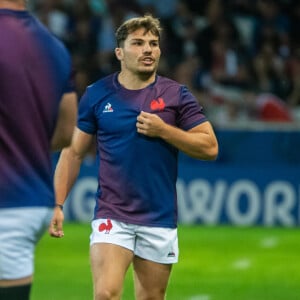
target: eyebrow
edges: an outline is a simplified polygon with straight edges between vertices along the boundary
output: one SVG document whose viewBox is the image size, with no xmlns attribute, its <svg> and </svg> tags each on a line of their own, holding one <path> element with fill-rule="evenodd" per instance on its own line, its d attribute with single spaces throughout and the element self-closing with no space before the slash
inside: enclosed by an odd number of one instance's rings
<svg viewBox="0 0 300 300">
<path fill-rule="evenodd" d="M 130 41 L 145 41 L 145 39 L 139 38 L 134 38 L 130 39 Z M 150 42 L 158 42 L 159 41 L 158 37 L 157 39 L 152 39 L 148 41 Z"/>
</svg>

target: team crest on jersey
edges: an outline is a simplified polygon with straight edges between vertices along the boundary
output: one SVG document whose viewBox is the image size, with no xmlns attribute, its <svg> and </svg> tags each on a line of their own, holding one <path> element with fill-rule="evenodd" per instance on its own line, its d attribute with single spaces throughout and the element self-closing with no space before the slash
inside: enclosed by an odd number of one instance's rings
<svg viewBox="0 0 300 300">
<path fill-rule="evenodd" d="M 150 107 L 152 111 L 160 111 L 164 110 L 165 106 L 165 102 L 164 102 L 163 98 L 158 97 L 160 98 L 154 99 L 152 100 L 150 104 Z"/>
<path fill-rule="evenodd" d="M 103 112 L 104 113 L 113 112 L 114 111 L 111 104 L 108 102 L 105 106 Z"/>
</svg>

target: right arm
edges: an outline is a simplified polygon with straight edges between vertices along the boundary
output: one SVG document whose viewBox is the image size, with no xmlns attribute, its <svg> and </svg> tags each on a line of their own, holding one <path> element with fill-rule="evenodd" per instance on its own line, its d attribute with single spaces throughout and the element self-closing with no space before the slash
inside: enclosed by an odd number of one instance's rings
<svg viewBox="0 0 300 300">
<path fill-rule="evenodd" d="M 79 173 L 82 161 L 90 147 L 93 141 L 94 136 L 86 133 L 82 131 L 76 127 L 73 134 L 72 141 L 70 147 L 63 149 L 57 164 L 54 176 L 54 183 L 56 202 L 57 205 L 63 205 L 68 195 L 76 180 Z M 49 230 L 50 235 L 54 237 L 63 237 L 63 223 L 64 217 L 63 212 L 59 206 L 55 206 L 53 217 L 52 219 Z"/>
</svg>

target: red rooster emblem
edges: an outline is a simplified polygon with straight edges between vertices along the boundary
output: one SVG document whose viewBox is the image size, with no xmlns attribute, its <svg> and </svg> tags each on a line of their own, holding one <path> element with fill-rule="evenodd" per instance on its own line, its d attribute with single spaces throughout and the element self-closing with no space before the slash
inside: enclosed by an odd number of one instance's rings
<svg viewBox="0 0 300 300">
<path fill-rule="evenodd" d="M 156 110 L 160 111 L 164 110 L 165 106 L 165 102 L 164 102 L 163 98 L 159 98 L 157 99 L 153 99 L 150 104 L 150 106 L 151 110 L 155 111 Z"/>
<path fill-rule="evenodd" d="M 109 219 L 107 219 L 107 223 L 102 223 L 98 226 L 100 227 L 98 228 L 100 232 L 106 231 L 105 232 L 105 234 L 109 234 L 111 229 L 112 229 L 113 226 L 111 220 Z"/>
</svg>

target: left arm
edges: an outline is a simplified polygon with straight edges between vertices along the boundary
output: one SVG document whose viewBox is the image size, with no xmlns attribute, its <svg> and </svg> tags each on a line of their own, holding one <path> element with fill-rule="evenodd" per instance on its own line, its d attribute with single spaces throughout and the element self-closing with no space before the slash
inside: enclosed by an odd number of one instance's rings
<svg viewBox="0 0 300 300">
<path fill-rule="evenodd" d="M 59 108 L 58 117 L 55 130 L 51 142 L 51 151 L 57 151 L 61 150 L 65 147 L 69 146 L 71 142 L 73 132 L 76 124 L 77 108 L 77 96 L 75 92 L 71 92 L 69 93 L 65 93 L 62 98 L 60 104 Z"/>
<path fill-rule="evenodd" d="M 187 131 L 181 129 L 170 125 L 166 123 L 158 116 L 154 114 L 143 112 L 141 112 L 137 119 L 137 132 L 150 137 L 157 137 L 161 138 L 191 157 L 203 160 L 215 160 L 218 154 L 218 143 L 213 129 L 211 125 L 208 121 L 202 123 Z"/>
</svg>

